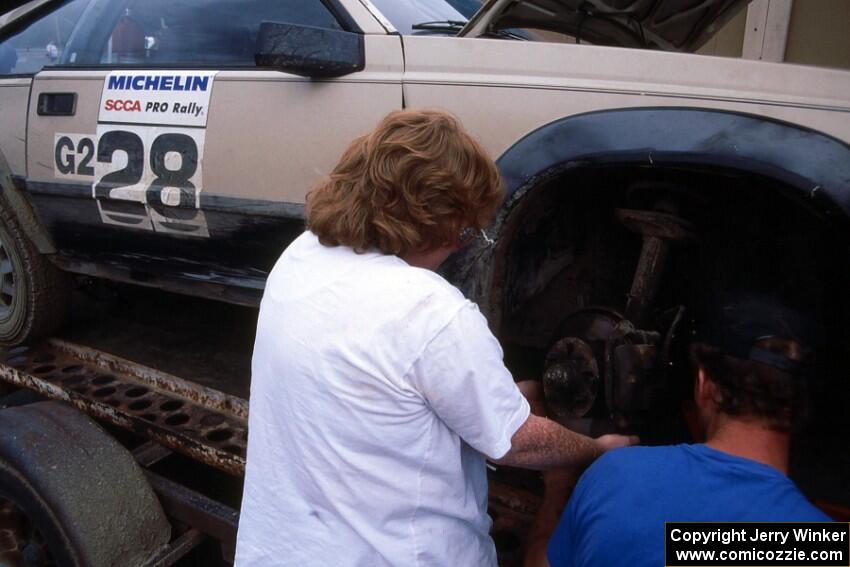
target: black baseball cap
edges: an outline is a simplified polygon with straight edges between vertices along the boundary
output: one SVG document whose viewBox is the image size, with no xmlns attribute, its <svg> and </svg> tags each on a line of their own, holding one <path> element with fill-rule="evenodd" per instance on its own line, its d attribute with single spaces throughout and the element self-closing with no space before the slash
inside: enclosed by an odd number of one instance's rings
<svg viewBox="0 0 850 567">
<path fill-rule="evenodd" d="M 734 291 L 717 295 L 707 309 L 697 328 L 697 339 L 717 349 L 725 354 L 770 365 L 793 374 L 801 374 L 806 367 L 805 363 L 756 346 L 757 341 L 770 338 L 780 338 L 792 340 L 800 344 L 804 350 L 810 349 L 815 342 L 815 327 L 811 318 L 781 302 L 777 295 L 744 291 Z"/>
</svg>

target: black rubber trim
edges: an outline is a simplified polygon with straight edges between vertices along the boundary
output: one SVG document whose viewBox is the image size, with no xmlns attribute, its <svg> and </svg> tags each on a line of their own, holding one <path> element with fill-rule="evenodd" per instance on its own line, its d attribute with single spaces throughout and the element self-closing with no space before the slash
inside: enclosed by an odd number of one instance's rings
<svg viewBox="0 0 850 567">
<path fill-rule="evenodd" d="M 202 210 L 211 210 L 236 214 L 247 214 L 289 219 L 305 219 L 305 205 L 297 203 L 278 202 L 274 201 L 209 194 L 201 192 L 200 197 L 200 206 Z M 21 183 L 19 188 L 30 194 L 34 194 L 81 199 L 92 199 L 91 183 L 67 182 L 28 182 L 16 175 L 15 184 Z"/>
<path fill-rule="evenodd" d="M 507 189 L 506 203 L 519 190 L 528 186 L 547 172 L 573 164 L 692 165 L 721 167 L 764 175 L 787 184 L 811 198 L 825 196 L 840 208 L 844 215 L 850 215 L 850 145 L 836 138 L 799 125 L 743 113 L 683 107 L 636 108 L 601 111 L 572 116 L 548 124 L 520 139 L 497 160 Z"/>
<path fill-rule="evenodd" d="M 356 22 L 345 9 L 343 5 L 337 0 L 322 0 L 323 5 L 327 8 L 342 26 L 345 31 L 363 34 L 362 30 Z"/>
<path fill-rule="evenodd" d="M 0 42 L 15 34 L 27 26 L 34 21 L 46 15 L 55 9 L 56 5 L 64 3 L 68 0 L 55 0 L 44 3 L 45 4 L 36 8 L 4 27 L 0 33 Z M 16 75 L 19 76 L 27 76 L 25 75 Z"/>
</svg>

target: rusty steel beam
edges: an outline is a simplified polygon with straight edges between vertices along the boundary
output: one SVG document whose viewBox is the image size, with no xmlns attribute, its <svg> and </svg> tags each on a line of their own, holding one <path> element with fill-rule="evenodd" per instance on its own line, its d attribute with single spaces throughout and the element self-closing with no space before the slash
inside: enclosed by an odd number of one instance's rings
<svg viewBox="0 0 850 567">
<path fill-rule="evenodd" d="M 169 567 L 173 565 L 201 543 L 202 543 L 207 536 L 196 529 L 191 528 L 189 529 L 143 565 L 142 567 Z"/>
<path fill-rule="evenodd" d="M 155 464 L 165 458 L 173 454 L 172 451 L 155 442 L 149 441 L 132 450 L 132 454 L 137 463 L 142 467 L 147 468 Z"/>
<path fill-rule="evenodd" d="M 248 418 L 248 404 L 247 400 L 212 389 L 148 367 L 143 366 L 110 354 L 94 349 L 59 339 L 49 339 L 48 344 L 52 347 L 82 361 L 89 362 L 112 372 L 129 376 L 154 388 L 173 393 L 181 397 L 192 400 L 207 408 L 244 419 Z"/>
<path fill-rule="evenodd" d="M 146 470 L 144 472 L 152 488 L 160 499 L 163 509 L 168 516 L 216 539 L 226 546 L 235 546 L 239 515 L 238 511 L 173 481 L 150 471 Z"/>
<path fill-rule="evenodd" d="M 244 476 L 247 435 L 247 405 L 245 401 L 89 348 L 60 341 L 51 341 L 28 347 L 18 347 L 0 351 L 0 380 L 36 391 L 48 397 L 66 401 L 87 414 L 102 419 L 232 475 Z"/>
</svg>

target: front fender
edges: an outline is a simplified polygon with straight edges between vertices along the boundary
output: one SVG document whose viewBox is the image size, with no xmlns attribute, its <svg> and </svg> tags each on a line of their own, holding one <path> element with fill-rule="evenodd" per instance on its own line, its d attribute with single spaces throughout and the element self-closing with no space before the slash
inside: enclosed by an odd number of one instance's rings
<svg viewBox="0 0 850 567">
<path fill-rule="evenodd" d="M 607 110 L 572 116 L 549 123 L 519 140 L 497 160 L 506 188 L 505 202 L 487 232 L 498 242 L 493 248 L 473 247 L 451 258 L 442 272 L 481 307 L 497 331 L 503 288 L 494 280 L 500 258 L 506 248 L 505 222 L 512 209 L 544 182 L 572 168 L 609 164 L 623 165 L 716 167 L 750 172 L 774 179 L 812 199 L 825 214 L 845 218 L 850 216 L 850 145 L 838 139 L 801 126 L 752 115 L 726 111 L 668 107 Z"/>
<path fill-rule="evenodd" d="M 745 170 L 771 177 L 807 193 L 822 191 L 846 213 L 850 215 L 850 145 L 833 137 L 801 126 L 747 114 L 724 111 L 687 108 L 639 108 L 602 111 L 573 116 L 550 123 L 527 135 L 508 149 L 497 161 L 506 185 L 506 206 L 540 177 L 554 169 L 574 162 L 662 165 L 676 164 L 705 165 Z"/>
</svg>

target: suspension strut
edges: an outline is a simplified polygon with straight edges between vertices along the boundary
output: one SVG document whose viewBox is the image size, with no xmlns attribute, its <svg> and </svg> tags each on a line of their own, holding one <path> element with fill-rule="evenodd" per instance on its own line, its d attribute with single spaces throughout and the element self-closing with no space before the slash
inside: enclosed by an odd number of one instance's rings
<svg viewBox="0 0 850 567">
<path fill-rule="evenodd" d="M 648 317 L 652 309 L 671 242 L 689 240 L 693 238 L 694 234 L 691 224 L 677 215 L 678 207 L 670 201 L 661 201 L 650 211 L 630 209 L 617 209 L 615 213 L 617 218 L 626 228 L 642 237 L 642 248 L 628 296 L 624 315 L 636 328 L 643 328 L 649 323 Z"/>
</svg>

